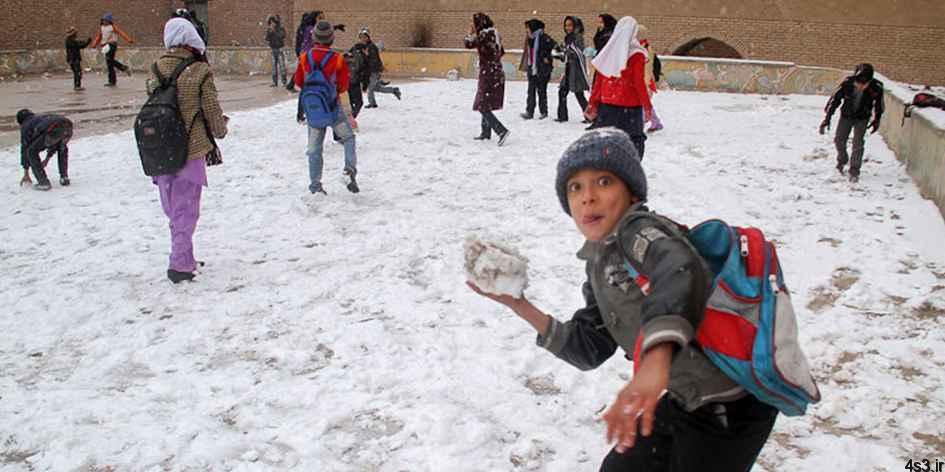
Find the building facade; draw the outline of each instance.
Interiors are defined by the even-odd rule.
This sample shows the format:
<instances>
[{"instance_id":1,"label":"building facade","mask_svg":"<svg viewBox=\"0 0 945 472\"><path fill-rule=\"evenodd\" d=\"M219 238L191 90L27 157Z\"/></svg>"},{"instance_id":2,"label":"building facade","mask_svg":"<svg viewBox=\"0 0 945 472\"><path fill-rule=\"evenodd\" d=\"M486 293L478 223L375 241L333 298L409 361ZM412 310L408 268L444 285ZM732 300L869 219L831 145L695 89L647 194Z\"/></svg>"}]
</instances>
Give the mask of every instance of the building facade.
<instances>
[{"instance_id":1,"label":"building facade","mask_svg":"<svg viewBox=\"0 0 945 472\"><path fill-rule=\"evenodd\" d=\"M634 15L646 28L646 34L658 53L735 57L851 69L859 62L872 62L880 71L893 78L907 82L945 85L945 7L943 0L833 0L825 3L806 0L668 0L653 2L592 0L583 2L556 0L355 0L331 3L315 0L6 0L8 14L0 18L0 49L60 48L65 29L75 25L82 35L94 35L100 16L106 11L112 12L117 23L143 46L160 46L163 22L175 8L186 5L197 12L208 25L211 46L264 46L263 33L268 15L279 14L292 37L302 11L324 10L330 20L347 25L347 31L338 33L338 44L345 47L355 41L359 27L369 26L375 39L388 47L460 48L474 12L481 10L492 15L508 49L522 48L525 20L534 17L544 20L552 37L563 39L561 24L564 15L579 15L586 22L588 43L596 26L596 16L604 11L615 16Z\"/></svg>"}]
</instances>

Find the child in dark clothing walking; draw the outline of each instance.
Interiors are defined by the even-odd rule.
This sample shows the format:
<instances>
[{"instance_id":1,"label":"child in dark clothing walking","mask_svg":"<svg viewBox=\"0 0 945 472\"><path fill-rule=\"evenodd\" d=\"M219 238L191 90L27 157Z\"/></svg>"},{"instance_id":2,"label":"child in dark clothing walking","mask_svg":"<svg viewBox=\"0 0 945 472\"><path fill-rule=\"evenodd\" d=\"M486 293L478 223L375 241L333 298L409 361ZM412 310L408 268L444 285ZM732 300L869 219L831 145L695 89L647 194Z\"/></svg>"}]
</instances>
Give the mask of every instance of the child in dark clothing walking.
<instances>
[{"instance_id":1,"label":"child in dark clothing walking","mask_svg":"<svg viewBox=\"0 0 945 472\"><path fill-rule=\"evenodd\" d=\"M74 90L79 91L84 90L81 83L82 78L81 55L81 50L89 46L91 42L91 38L87 38L83 40L78 39L77 31L75 27L70 27L65 40L66 56L67 61L73 73L74 86Z\"/></svg>"},{"instance_id":2,"label":"child in dark clothing walking","mask_svg":"<svg viewBox=\"0 0 945 472\"><path fill-rule=\"evenodd\" d=\"M584 93L590 89L587 73L586 62L584 54L584 28L583 23L579 17L567 16L564 21L565 38L563 47L559 45L558 50L561 58L565 63L565 72L559 85L557 117L555 122L567 122L569 118L567 104L568 95L573 93L581 107L582 113L586 110L588 103Z\"/></svg>"},{"instance_id":3,"label":"child in dark clothing walking","mask_svg":"<svg viewBox=\"0 0 945 472\"><path fill-rule=\"evenodd\" d=\"M363 26L359 33L359 40L363 46L362 50L365 57L365 73L368 78L367 92L368 104L365 108L378 108L375 93L393 94L399 101L403 97L399 88L385 85L381 79L381 75L384 70L383 62L380 55L380 51L376 44L373 42L369 28Z\"/></svg>"},{"instance_id":4,"label":"child in dark clothing walking","mask_svg":"<svg viewBox=\"0 0 945 472\"><path fill-rule=\"evenodd\" d=\"M21 131L21 165L24 171L21 185L28 185L32 183L28 173L31 168L37 181L33 188L37 190L47 191L51 189L51 184L45 171L45 167L53 153L57 153L60 178L60 185L65 186L71 185L68 175L68 143L73 134L73 123L64 116L48 114L44 115L37 115L28 109L22 109L16 114L16 119ZM45 149L47 153L46 160L40 160L40 154Z\"/></svg>"},{"instance_id":5,"label":"child in dark clothing walking","mask_svg":"<svg viewBox=\"0 0 945 472\"><path fill-rule=\"evenodd\" d=\"M874 78L874 70L871 64L866 63L858 65L853 76L848 77L841 83L828 102L826 108L826 116L819 129L822 136L829 127L833 113L840 107L841 115L838 123L834 142L838 153L836 169L843 175L846 163L850 162L849 179L852 183L858 182L865 145L865 135L868 128L873 133L878 131L884 110L884 91L882 83ZM852 130L853 136L852 157L847 152L847 144Z\"/></svg>"},{"instance_id":6,"label":"child in dark clothing walking","mask_svg":"<svg viewBox=\"0 0 945 472\"><path fill-rule=\"evenodd\" d=\"M536 97L540 115L538 119L544 119L548 117L547 88L553 69L552 52L556 46L556 42L551 37L544 33L545 24L536 18L524 22L527 30L523 55L520 70L525 71L528 79L528 92L526 110L520 117L527 119L533 119L536 105Z\"/></svg>"}]
</instances>

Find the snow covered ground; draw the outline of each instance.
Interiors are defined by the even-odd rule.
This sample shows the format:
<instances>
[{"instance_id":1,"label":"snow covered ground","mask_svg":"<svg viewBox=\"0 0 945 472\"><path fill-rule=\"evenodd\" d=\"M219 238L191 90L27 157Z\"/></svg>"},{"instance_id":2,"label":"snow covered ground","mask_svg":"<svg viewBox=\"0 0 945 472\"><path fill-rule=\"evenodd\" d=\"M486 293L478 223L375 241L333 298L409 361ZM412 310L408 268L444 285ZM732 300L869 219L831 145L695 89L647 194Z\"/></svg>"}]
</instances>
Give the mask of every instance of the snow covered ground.
<instances>
[{"instance_id":1,"label":"snow covered ground","mask_svg":"<svg viewBox=\"0 0 945 472\"><path fill-rule=\"evenodd\" d=\"M498 115L514 131L506 147L473 141L480 119L470 110L476 83L431 81L405 85L403 103L381 95L381 108L363 113L358 140L362 194L349 195L341 182L342 147L327 144L326 180L329 197L316 203L306 192L305 131L294 123L294 102L232 115L230 136L222 143L226 165L211 170L196 240L198 258L208 261L197 283L172 286L164 276L169 237L156 190L142 174L131 131L72 142L72 187L44 193L18 189L18 149L0 150L5 176L0 202L0 471L136 470L479 471L595 471L607 450L598 414L626 380L632 366L618 355L597 371L581 373L536 347L531 328L504 308L474 295L464 285L462 241L471 232L505 239L531 260L529 296L543 309L565 320L579 305L583 269L575 256L581 236L560 208L553 189L554 166L563 149L583 131L579 122L521 121L525 83L509 83L507 108ZM668 128L646 142L652 208L690 224L713 216L761 227L778 242L807 350L825 399L803 418L780 418L755 471L902 470L907 458L945 459L945 225L933 204L923 198L879 136L870 137L861 182L852 186L835 174L831 138L815 134L825 97L771 97L665 92L655 100Z\"/></svg>"}]
</instances>

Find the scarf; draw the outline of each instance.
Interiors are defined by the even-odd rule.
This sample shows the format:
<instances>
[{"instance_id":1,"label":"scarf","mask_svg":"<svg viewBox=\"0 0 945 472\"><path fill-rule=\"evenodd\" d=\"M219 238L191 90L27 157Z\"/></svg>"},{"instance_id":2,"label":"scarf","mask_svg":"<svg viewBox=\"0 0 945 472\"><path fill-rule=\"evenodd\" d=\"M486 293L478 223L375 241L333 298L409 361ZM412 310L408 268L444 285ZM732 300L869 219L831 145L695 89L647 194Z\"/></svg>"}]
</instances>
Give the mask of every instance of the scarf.
<instances>
[{"instance_id":1,"label":"scarf","mask_svg":"<svg viewBox=\"0 0 945 472\"><path fill-rule=\"evenodd\" d=\"M648 57L647 52L640 43L637 37L639 27L636 20L632 17L627 16L620 19L609 41L592 62L596 70L608 77L619 77L621 73L627 66L629 59L635 54L642 54L644 58Z\"/></svg>"},{"instance_id":2,"label":"scarf","mask_svg":"<svg viewBox=\"0 0 945 472\"><path fill-rule=\"evenodd\" d=\"M543 29L538 29L532 33L533 41L530 53L529 60L529 64L532 71L532 75L538 76L538 50L540 46L540 38L543 33Z\"/></svg>"},{"instance_id":3,"label":"scarf","mask_svg":"<svg viewBox=\"0 0 945 472\"><path fill-rule=\"evenodd\" d=\"M206 51L206 46L192 23L186 19L182 18L173 18L166 23L164 30L164 44L166 48L186 46L199 52L199 55L203 55Z\"/></svg>"}]
</instances>

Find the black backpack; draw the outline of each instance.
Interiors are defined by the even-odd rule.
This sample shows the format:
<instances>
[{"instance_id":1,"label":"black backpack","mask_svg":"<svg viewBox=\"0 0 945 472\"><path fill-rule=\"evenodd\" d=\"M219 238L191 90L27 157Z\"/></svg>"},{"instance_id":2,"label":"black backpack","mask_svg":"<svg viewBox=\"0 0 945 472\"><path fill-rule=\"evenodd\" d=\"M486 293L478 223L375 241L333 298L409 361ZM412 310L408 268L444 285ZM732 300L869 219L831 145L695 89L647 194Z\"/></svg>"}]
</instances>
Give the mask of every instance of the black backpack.
<instances>
[{"instance_id":1,"label":"black backpack","mask_svg":"<svg viewBox=\"0 0 945 472\"><path fill-rule=\"evenodd\" d=\"M190 130L186 127L178 105L177 82L179 76L186 68L197 61L193 58L182 61L170 76L166 78L160 74L156 62L151 68L160 82L159 86L153 91L137 116L134 127L135 135L144 173L148 176L154 176L172 174L183 168L187 161Z\"/></svg>"},{"instance_id":2,"label":"black backpack","mask_svg":"<svg viewBox=\"0 0 945 472\"><path fill-rule=\"evenodd\" d=\"M653 53L653 72L654 82L658 83L662 76L662 70L661 61L657 55Z\"/></svg>"}]
</instances>

